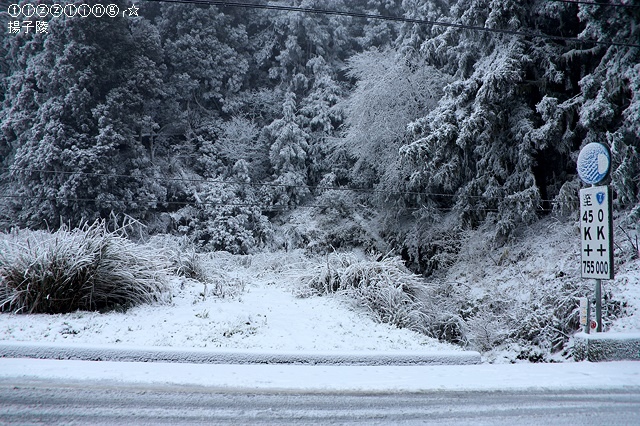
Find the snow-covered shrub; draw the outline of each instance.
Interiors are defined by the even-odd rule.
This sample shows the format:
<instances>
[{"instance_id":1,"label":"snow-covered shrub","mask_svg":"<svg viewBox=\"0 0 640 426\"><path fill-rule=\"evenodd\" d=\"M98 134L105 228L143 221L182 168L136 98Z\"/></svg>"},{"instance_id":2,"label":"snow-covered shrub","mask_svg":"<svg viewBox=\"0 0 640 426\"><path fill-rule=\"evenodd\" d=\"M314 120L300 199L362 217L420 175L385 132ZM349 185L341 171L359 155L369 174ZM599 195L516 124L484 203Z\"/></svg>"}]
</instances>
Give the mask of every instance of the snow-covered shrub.
<instances>
[{"instance_id":1,"label":"snow-covered shrub","mask_svg":"<svg viewBox=\"0 0 640 426\"><path fill-rule=\"evenodd\" d=\"M318 196L316 202L318 206L312 213L318 218L318 224L323 233L322 239L316 242L316 252L327 252L331 250L358 247L382 251L388 248L378 233L376 224L371 223L375 216L373 210L361 202L361 195L350 191L328 189Z\"/></svg>"},{"instance_id":2,"label":"snow-covered shrub","mask_svg":"<svg viewBox=\"0 0 640 426\"><path fill-rule=\"evenodd\" d=\"M194 204L182 208L171 214L180 233L189 236L201 249L209 251L223 250L238 254L247 254L262 246L270 238L271 226L267 218L264 214L258 194L249 177L248 164L243 160L239 160L233 168L231 175L227 177L218 177L214 180L204 181L199 185L192 188L194 200Z\"/></svg>"},{"instance_id":3,"label":"snow-covered shrub","mask_svg":"<svg viewBox=\"0 0 640 426\"><path fill-rule=\"evenodd\" d=\"M509 332L507 323L501 314L497 314L491 309L484 308L465 322L466 334L468 340L472 347L483 352L485 352L495 347L504 341Z\"/></svg>"},{"instance_id":4,"label":"snow-covered shrub","mask_svg":"<svg viewBox=\"0 0 640 426\"><path fill-rule=\"evenodd\" d=\"M195 247L191 241L185 236L180 237L164 234L151 236L148 243L149 245L162 251L163 254L169 258L172 271L175 275L196 280L205 283L207 274L200 255L196 251Z\"/></svg>"},{"instance_id":5,"label":"snow-covered shrub","mask_svg":"<svg viewBox=\"0 0 640 426\"><path fill-rule=\"evenodd\" d=\"M553 201L553 212L558 215L567 216L579 210L579 200L578 195L581 187L579 179L573 179L575 180L565 182L561 187L558 194Z\"/></svg>"},{"instance_id":6,"label":"snow-covered shrub","mask_svg":"<svg viewBox=\"0 0 640 426\"><path fill-rule=\"evenodd\" d=\"M194 248L182 253L178 254L176 271L177 275L201 281L205 280L206 276L206 273L199 257Z\"/></svg>"},{"instance_id":7,"label":"snow-covered shrub","mask_svg":"<svg viewBox=\"0 0 640 426\"><path fill-rule=\"evenodd\" d=\"M453 283L443 282L436 283L430 282L430 297L432 309L432 317L429 329L429 335L440 340L464 346L468 343L467 339L466 326L465 321L468 317L470 312L477 312L476 307L471 305L459 305L458 302L465 299L463 297L464 291Z\"/></svg>"},{"instance_id":8,"label":"snow-covered shrub","mask_svg":"<svg viewBox=\"0 0 640 426\"><path fill-rule=\"evenodd\" d=\"M306 286L319 294L326 294L340 292L352 297L358 305L365 307L378 321L429 334L430 314L432 310L427 297L427 288L421 279L407 269L399 257L385 257L378 260L364 259L353 254L335 254L327 255L326 261L316 266L311 276L306 278Z\"/></svg>"},{"instance_id":9,"label":"snow-covered shrub","mask_svg":"<svg viewBox=\"0 0 640 426\"><path fill-rule=\"evenodd\" d=\"M640 221L633 222L631 215L629 215L615 230L614 241L618 241L617 246L617 250L613 253L620 261L630 261L640 258L640 245L639 241L640 227ZM625 222L631 222L629 223L623 223Z\"/></svg>"},{"instance_id":10,"label":"snow-covered shrub","mask_svg":"<svg viewBox=\"0 0 640 426\"><path fill-rule=\"evenodd\" d=\"M63 313L79 310L107 309L117 307L124 308L143 303L163 301L167 287L168 261L147 247L136 244L107 229L104 221L98 221L73 230L64 226L54 233L25 231L15 231L10 234L0 234L0 311L20 313Z\"/></svg>"},{"instance_id":11,"label":"snow-covered shrub","mask_svg":"<svg viewBox=\"0 0 640 426\"><path fill-rule=\"evenodd\" d=\"M412 269L418 270L425 275L429 275L441 269L446 270L458 260L460 252L468 241L469 233L451 221L452 216L450 215L437 222L423 224L418 222L408 231L399 231L397 238L402 244L403 255Z\"/></svg>"},{"instance_id":12,"label":"snow-covered shrub","mask_svg":"<svg viewBox=\"0 0 640 426\"><path fill-rule=\"evenodd\" d=\"M434 337L480 350L490 359L505 358L509 361L526 360L533 362L549 361L558 356L567 358L571 356L570 337L579 330L579 297L594 297L593 281L580 278L579 268L579 235L575 229L575 220L550 217L521 232L519 238L499 248L487 243L492 233L491 229L471 231L455 263L447 270L440 271L432 277L431 298L436 308L435 328L432 333ZM603 285L602 309L604 330L608 329L616 318L624 315L626 304L619 294L616 282L605 281Z\"/></svg>"},{"instance_id":13,"label":"snow-covered shrub","mask_svg":"<svg viewBox=\"0 0 640 426\"><path fill-rule=\"evenodd\" d=\"M288 250L303 248L310 254L324 254L339 250L347 250L353 248L378 251L386 251L388 247L379 234L374 210L360 203L359 196L351 191L328 189L316 197L312 206L303 206L292 211L288 215L278 218L284 222L277 227L277 236L274 240L274 246Z\"/></svg>"}]
</instances>

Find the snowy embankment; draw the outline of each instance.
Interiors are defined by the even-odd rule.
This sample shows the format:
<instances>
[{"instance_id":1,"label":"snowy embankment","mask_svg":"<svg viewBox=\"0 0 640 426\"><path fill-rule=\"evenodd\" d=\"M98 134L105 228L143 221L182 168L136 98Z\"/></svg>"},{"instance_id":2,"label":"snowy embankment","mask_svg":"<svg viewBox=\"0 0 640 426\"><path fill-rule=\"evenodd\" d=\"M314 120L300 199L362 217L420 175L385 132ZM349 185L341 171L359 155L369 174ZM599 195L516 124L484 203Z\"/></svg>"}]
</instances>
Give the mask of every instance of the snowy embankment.
<instances>
[{"instance_id":1,"label":"snowy embankment","mask_svg":"<svg viewBox=\"0 0 640 426\"><path fill-rule=\"evenodd\" d=\"M217 252L209 257L208 265L221 279L207 285L193 280L175 279L172 283L172 302L167 305L141 305L124 312L80 312L52 315L45 314L27 315L0 314L0 341L10 344L17 342L35 342L41 349L51 343L60 346L84 345L88 356L75 359L98 359L101 345L107 353L119 353L122 359L177 360L192 362L217 356L219 360L248 359L296 360L301 363L334 363L345 362L360 363L373 351L383 359L384 353L394 353L398 362L403 358L422 357L421 363L432 363L434 359L430 354L439 353L438 359L466 363L478 358L478 353L465 354L459 347L443 343L415 332L376 322L363 310L338 295L299 298L293 293L300 287L299 276L309 266L308 259L298 253L246 256L234 256ZM296 358L293 353L304 353L303 358ZM55 358L73 358L63 354ZM336 358L339 353L343 360Z\"/></svg>"}]
</instances>

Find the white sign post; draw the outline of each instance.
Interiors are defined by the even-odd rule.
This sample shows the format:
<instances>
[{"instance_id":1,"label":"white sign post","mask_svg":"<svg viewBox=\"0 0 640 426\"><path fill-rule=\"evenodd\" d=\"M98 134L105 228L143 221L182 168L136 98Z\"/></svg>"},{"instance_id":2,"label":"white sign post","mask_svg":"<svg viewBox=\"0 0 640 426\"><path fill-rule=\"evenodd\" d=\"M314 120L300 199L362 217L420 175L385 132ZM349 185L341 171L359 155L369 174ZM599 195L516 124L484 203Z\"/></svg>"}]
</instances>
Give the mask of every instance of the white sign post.
<instances>
[{"instance_id":1,"label":"white sign post","mask_svg":"<svg viewBox=\"0 0 640 426\"><path fill-rule=\"evenodd\" d=\"M588 188L581 189L579 194L580 200L581 246L581 277L595 279L595 313L596 317L595 326L597 332L602 332L601 293L601 279L614 279L613 256L613 230L611 213L612 209L612 198L609 186L594 186L605 180L609 173L611 160L609 149L604 145L597 143L589 143L581 151L578 157L577 166L578 173L583 182L592 186ZM589 327L585 327L585 331L589 332ZM587 308L587 321L589 316L589 312Z\"/></svg>"}]
</instances>

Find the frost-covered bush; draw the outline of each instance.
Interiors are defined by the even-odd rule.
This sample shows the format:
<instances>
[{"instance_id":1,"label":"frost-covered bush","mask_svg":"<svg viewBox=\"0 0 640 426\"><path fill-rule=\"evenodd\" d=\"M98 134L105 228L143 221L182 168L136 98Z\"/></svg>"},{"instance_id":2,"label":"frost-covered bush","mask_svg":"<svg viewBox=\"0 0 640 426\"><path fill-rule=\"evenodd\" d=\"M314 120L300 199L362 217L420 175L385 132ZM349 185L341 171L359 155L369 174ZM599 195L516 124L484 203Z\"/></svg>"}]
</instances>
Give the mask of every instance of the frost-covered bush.
<instances>
[{"instance_id":1,"label":"frost-covered bush","mask_svg":"<svg viewBox=\"0 0 640 426\"><path fill-rule=\"evenodd\" d=\"M279 219L285 221L278 226L274 246L288 250L303 248L309 253L316 254L324 254L339 250L347 250L353 248L358 248L366 250L383 251L388 249L387 243L381 238L376 221L376 216L373 209L360 202L360 196L352 191L333 189L328 189L318 195L312 206L302 207L294 210L286 216Z\"/></svg>"},{"instance_id":2,"label":"frost-covered bush","mask_svg":"<svg viewBox=\"0 0 640 426\"><path fill-rule=\"evenodd\" d=\"M565 182L561 187L557 196L555 197L552 208L554 213L561 216L567 216L579 210L579 200L578 196L580 188L580 183L578 179L573 179L575 180Z\"/></svg>"},{"instance_id":3,"label":"frost-covered bush","mask_svg":"<svg viewBox=\"0 0 640 426\"><path fill-rule=\"evenodd\" d=\"M316 252L327 252L331 250L358 247L382 251L386 249L387 245L379 235L376 224L372 223L374 216L373 210L361 202L362 196L352 191L329 189L319 195L316 202L318 206L312 213L318 218L318 224L323 233L322 240L316 241Z\"/></svg>"},{"instance_id":4,"label":"frost-covered bush","mask_svg":"<svg viewBox=\"0 0 640 426\"><path fill-rule=\"evenodd\" d=\"M478 312L465 320L465 332L470 346L484 352L492 352L494 357L503 350L511 360L527 360L532 362L549 361L557 353L567 358L571 356L571 348L567 344L571 336L582 328L579 323L579 298L593 293L592 283L585 280L558 276L557 278L543 281L535 281L525 289L515 287L501 292L495 288L487 289L485 296L472 302L478 307ZM625 304L614 296L610 289L605 289L602 301L602 310L604 331L608 328L613 320L619 317L625 308Z\"/></svg>"},{"instance_id":5,"label":"frost-covered bush","mask_svg":"<svg viewBox=\"0 0 640 426\"><path fill-rule=\"evenodd\" d=\"M580 278L579 268L579 235L575 230L575 221L550 218L522 232L519 238L500 248L487 244L492 230L471 232L455 264L446 271L440 271L432 277L431 297L437 311L436 320L437 327L432 334L439 339L461 344L482 351L490 360L505 356L508 361L525 360L535 362L552 360L556 356L571 357L570 338L579 329L579 297L593 297L593 281ZM602 309L604 330L608 328L614 320L624 314L627 305L617 292L615 282L607 281L603 287Z\"/></svg>"},{"instance_id":6,"label":"frost-covered bush","mask_svg":"<svg viewBox=\"0 0 640 426\"><path fill-rule=\"evenodd\" d=\"M442 217L438 216L428 221L417 221L408 231L403 229L394 230L390 226L390 232L394 233L396 239L401 242L403 256L412 270L416 270L425 275L429 275L441 269L445 270L458 260L460 252L468 241L469 233L456 224L451 215Z\"/></svg>"},{"instance_id":7,"label":"frost-covered bush","mask_svg":"<svg viewBox=\"0 0 640 426\"><path fill-rule=\"evenodd\" d=\"M398 257L385 257L379 260L364 259L353 254L332 254L327 256L326 261L316 266L310 276L306 278L306 287L318 294L343 293L353 298L357 304L366 308L378 321L429 334L430 314L432 310L428 299L427 288L421 279L409 271Z\"/></svg>"},{"instance_id":8,"label":"frost-covered bush","mask_svg":"<svg viewBox=\"0 0 640 426\"><path fill-rule=\"evenodd\" d=\"M202 249L208 251L224 250L236 254L247 254L262 246L270 238L271 226L267 218L263 213L260 199L249 178L248 165L244 160L239 160L234 167L231 175L225 178L219 177L210 181L203 181L199 186L192 188L195 204L184 207L171 215L176 223L180 234L188 236Z\"/></svg>"},{"instance_id":9,"label":"frost-covered bush","mask_svg":"<svg viewBox=\"0 0 640 426\"><path fill-rule=\"evenodd\" d=\"M431 275L429 284L410 272L398 257L374 260L351 254L331 254L313 268L312 274L305 279L306 285L300 291L301 295L337 293L346 294L368 309L377 320L418 331L437 339L481 351L490 360L505 359L512 362L523 360L534 362L549 361L562 357L572 357L571 338L579 329L579 298L593 295L593 282L579 277L579 253L575 248L579 240L574 221L551 218L521 232L520 238L500 247L490 244L492 229L469 231L451 238L450 244L458 244L455 253L439 253L447 263ZM603 287L602 308L603 326L606 331L615 320L626 313L626 303L617 290L616 282L606 282ZM446 241L444 232L439 241Z\"/></svg>"},{"instance_id":10,"label":"frost-covered bush","mask_svg":"<svg viewBox=\"0 0 640 426\"><path fill-rule=\"evenodd\" d=\"M104 221L98 221L74 230L64 226L54 233L26 231L15 231L10 234L0 234L0 311L19 313L63 313L79 310L97 310L117 307L124 308L143 303L149 303L164 300L167 283L168 263L166 259L148 248L134 243L107 229Z\"/></svg>"},{"instance_id":11,"label":"frost-covered bush","mask_svg":"<svg viewBox=\"0 0 640 426\"><path fill-rule=\"evenodd\" d=\"M191 241L185 236L179 237L163 234L151 236L148 244L162 251L164 255L168 257L171 263L171 267L172 271L175 275L196 280L205 283L207 274L201 258Z\"/></svg>"}]
</instances>

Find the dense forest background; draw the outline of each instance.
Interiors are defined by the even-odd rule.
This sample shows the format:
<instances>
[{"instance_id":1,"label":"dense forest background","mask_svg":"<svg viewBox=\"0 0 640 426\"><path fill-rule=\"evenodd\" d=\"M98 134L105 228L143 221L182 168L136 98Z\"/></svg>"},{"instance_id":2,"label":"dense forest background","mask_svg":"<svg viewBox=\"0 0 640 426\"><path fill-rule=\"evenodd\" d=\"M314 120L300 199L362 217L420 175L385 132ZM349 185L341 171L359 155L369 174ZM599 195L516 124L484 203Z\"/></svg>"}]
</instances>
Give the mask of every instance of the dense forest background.
<instances>
[{"instance_id":1,"label":"dense forest background","mask_svg":"<svg viewBox=\"0 0 640 426\"><path fill-rule=\"evenodd\" d=\"M498 245L545 215L575 215L580 184L574 167L580 148L591 141L609 145L613 159L611 178L615 207L627 220L640 221L640 22L639 3L621 0L594 5L548 0L293 0L278 4L451 23L447 26L317 13L148 1L138 3L138 17L50 19L48 34L7 33L8 16L4 12L0 64L0 227L56 228L104 218L132 217L147 226L147 231L185 234L203 249L248 253L271 247L314 246L318 251L357 246L400 254L415 270L429 274L460 248L456 236L470 228L487 227ZM123 10L130 5L121 0L111 0Z\"/></svg>"}]
</instances>

